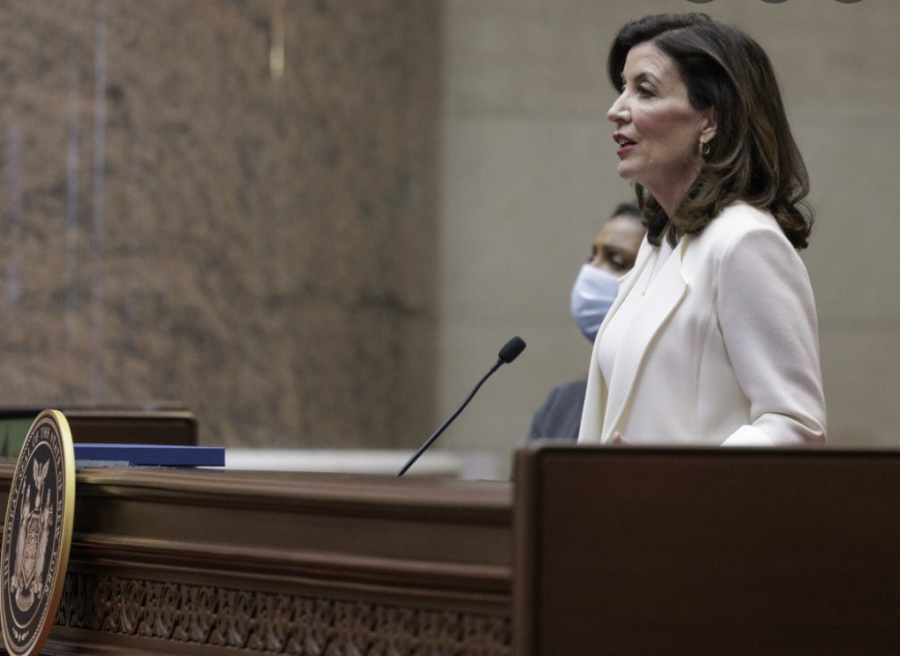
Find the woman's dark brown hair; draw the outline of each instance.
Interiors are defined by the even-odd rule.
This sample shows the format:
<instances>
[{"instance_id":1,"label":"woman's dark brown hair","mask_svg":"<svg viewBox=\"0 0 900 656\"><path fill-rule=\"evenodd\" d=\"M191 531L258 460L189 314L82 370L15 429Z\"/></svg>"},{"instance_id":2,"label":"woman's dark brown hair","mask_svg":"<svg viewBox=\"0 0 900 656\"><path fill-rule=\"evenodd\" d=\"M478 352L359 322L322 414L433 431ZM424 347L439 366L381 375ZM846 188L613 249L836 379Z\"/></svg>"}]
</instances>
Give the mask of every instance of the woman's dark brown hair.
<instances>
[{"instance_id":1,"label":"woman's dark brown hair","mask_svg":"<svg viewBox=\"0 0 900 656\"><path fill-rule=\"evenodd\" d=\"M771 213L795 248L806 248L813 220L813 211L804 201L809 189L808 175L801 155L790 129L777 80L769 58L756 41L738 29L713 20L705 14L653 15L627 24L620 31L611 48L608 59L608 75L616 89L623 89L623 71L628 52L633 46L650 42L675 61L687 90L690 103L697 110L714 109L717 120L717 131L699 174L672 217L668 216L652 196L639 184L635 184L638 201L648 225L648 240L658 246L665 235L672 244L683 234L699 234L728 204L740 200Z\"/></svg>"}]
</instances>

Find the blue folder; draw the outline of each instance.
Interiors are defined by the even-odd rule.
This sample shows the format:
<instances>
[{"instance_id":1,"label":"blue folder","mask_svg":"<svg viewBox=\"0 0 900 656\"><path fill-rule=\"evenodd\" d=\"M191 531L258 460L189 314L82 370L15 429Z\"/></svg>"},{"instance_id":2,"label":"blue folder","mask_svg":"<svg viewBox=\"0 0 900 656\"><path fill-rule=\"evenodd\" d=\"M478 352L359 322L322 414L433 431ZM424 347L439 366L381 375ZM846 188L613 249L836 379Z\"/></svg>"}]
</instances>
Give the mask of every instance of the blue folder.
<instances>
[{"instance_id":1,"label":"blue folder","mask_svg":"<svg viewBox=\"0 0 900 656\"><path fill-rule=\"evenodd\" d=\"M109 466L115 464L121 465L182 467L203 466L225 466L225 449L221 447L208 447L156 445L105 444L94 443L74 443L75 460L95 462L102 466L105 462Z\"/></svg>"}]
</instances>

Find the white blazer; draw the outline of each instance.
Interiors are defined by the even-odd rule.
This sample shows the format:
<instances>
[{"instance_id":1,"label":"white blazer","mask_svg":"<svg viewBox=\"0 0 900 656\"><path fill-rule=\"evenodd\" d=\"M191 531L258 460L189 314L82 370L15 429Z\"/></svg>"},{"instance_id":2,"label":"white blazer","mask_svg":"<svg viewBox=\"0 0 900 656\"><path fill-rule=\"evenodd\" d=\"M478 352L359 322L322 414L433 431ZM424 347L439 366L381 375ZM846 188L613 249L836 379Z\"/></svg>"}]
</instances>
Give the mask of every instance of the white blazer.
<instances>
[{"instance_id":1,"label":"white blazer","mask_svg":"<svg viewBox=\"0 0 900 656\"><path fill-rule=\"evenodd\" d=\"M578 442L607 442L616 430L633 444L772 445L826 441L826 411L820 371L817 320L812 290L804 264L771 215L739 202L726 208L700 235L683 237L651 284L615 359L611 382L605 380L599 366L598 345L624 299L635 287L655 247L644 240L634 268L621 280L619 294L595 340Z\"/></svg>"}]
</instances>

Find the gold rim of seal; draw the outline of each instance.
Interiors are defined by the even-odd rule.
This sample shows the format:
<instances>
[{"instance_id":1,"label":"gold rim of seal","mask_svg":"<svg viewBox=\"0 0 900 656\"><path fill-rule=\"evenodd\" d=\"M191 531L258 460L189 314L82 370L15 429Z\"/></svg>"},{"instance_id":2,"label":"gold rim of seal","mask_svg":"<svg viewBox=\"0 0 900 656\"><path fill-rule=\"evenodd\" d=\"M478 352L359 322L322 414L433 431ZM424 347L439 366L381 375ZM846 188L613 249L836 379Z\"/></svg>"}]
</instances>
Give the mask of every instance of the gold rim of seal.
<instances>
[{"instance_id":1,"label":"gold rim of seal","mask_svg":"<svg viewBox=\"0 0 900 656\"><path fill-rule=\"evenodd\" d=\"M72 539L75 497L75 464L73 440L68 422L62 412L55 410L44 410L35 419L29 429L23 444L12 480L4 525L2 547L0 551L0 621L2 625L3 639L7 651L14 656L28 656L33 653L38 653L48 638L53 626L64 587ZM25 451L24 447L40 427L48 421L53 424L60 439L61 455L61 473L64 478L62 501L63 506L61 535L59 543L58 563L42 621L27 649L18 652L16 645L11 643L6 618L6 609L8 594L8 570L2 564L6 562L9 525L8 519L13 509L14 493L20 478L25 475L22 470L22 455Z\"/></svg>"}]
</instances>

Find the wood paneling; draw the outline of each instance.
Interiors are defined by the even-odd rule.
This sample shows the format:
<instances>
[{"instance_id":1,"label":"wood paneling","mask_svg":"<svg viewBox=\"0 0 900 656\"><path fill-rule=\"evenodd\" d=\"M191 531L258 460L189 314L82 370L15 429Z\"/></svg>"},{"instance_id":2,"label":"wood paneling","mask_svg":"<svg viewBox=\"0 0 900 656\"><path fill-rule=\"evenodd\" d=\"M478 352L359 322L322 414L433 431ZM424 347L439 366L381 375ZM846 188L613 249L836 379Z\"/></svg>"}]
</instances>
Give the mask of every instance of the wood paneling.
<instances>
[{"instance_id":1,"label":"wood paneling","mask_svg":"<svg viewBox=\"0 0 900 656\"><path fill-rule=\"evenodd\" d=\"M900 557L900 451L849 451L830 449L644 449L545 446L518 452L516 504L515 653L519 656L566 654L693 655L697 654L822 656L887 655L900 652Z\"/></svg>"},{"instance_id":2,"label":"wood paneling","mask_svg":"<svg viewBox=\"0 0 900 656\"><path fill-rule=\"evenodd\" d=\"M66 585L47 653L104 653L105 649L145 654L289 653L294 654L509 654L511 639L511 491L508 483L470 483L382 477L136 469L88 469L78 473L73 543ZM9 490L13 467L0 465L0 487Z\"/></svg>"}]
</instances>

